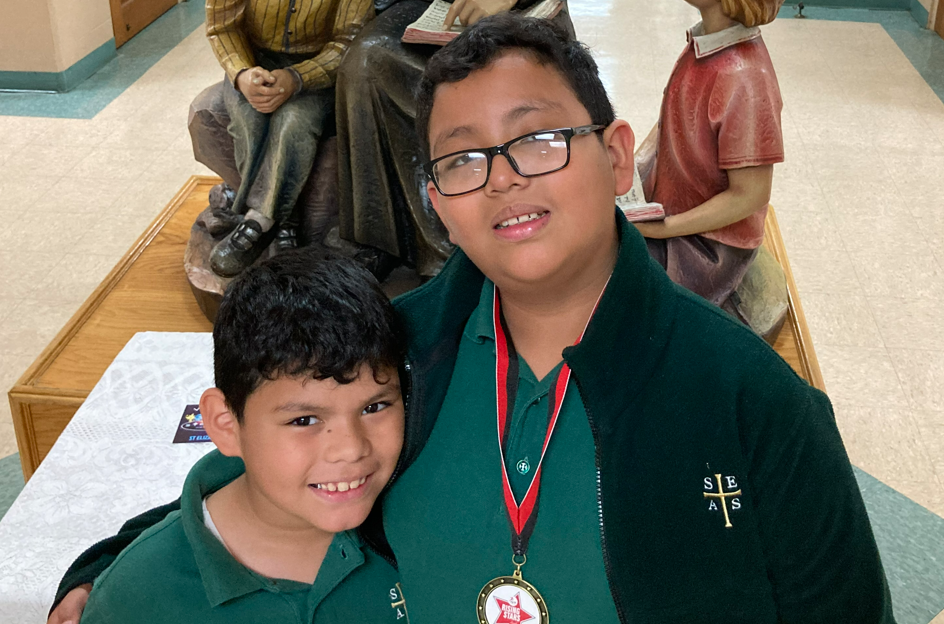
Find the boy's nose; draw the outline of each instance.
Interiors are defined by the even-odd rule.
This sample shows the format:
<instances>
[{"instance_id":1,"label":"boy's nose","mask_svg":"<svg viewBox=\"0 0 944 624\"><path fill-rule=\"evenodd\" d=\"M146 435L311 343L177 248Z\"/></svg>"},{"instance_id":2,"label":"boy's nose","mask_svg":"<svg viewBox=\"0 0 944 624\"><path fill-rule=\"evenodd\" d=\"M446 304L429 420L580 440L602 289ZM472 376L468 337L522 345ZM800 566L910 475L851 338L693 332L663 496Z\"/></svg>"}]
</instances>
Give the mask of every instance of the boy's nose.
<instances>
[{"instance_id":1,"label":"boy's nose","mask_svg":"<svg viewBox=\"0 0 944 624\"><path fill-rule=\"evenodd\" d=\"M358 422L349 424L335 424L326 433L326 438L325 460L331 462L346 462L353 463L367 456L371 450L371 445L362 426Z\"/></svg>"},{"instance_id":2,"label":"boy's nose","mask_svg":"<svg viewBox=\"0 0 944 624\"><path fill-rule=\"evenodd\" d=\"M507 190L513 186L523 184L527 179L517 173L512 166L509 157L505 154L498 154L492 158L491 169L487 186L488 189L501 192Z\"/></svg>"}]
</instances>

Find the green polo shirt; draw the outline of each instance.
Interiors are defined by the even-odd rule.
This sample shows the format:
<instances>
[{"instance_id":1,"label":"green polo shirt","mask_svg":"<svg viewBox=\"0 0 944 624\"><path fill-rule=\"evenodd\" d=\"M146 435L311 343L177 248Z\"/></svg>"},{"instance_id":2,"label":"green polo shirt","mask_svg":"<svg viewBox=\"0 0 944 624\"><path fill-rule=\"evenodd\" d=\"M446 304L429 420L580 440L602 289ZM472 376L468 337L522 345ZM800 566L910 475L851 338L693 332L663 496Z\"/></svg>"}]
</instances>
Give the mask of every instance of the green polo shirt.
<instances>
[{"instance_id":1,"label":"green polo shirt","mask_svg":"<svg viewBox=\"0 0 944 624\"><path fill-rule=\"evenodd\" d=\"M406 622L405 604L401 605L397 574L389 564L363 546L354 532L336 533L313 584L266 578L239 563L204 524L202 500L246 471L240 459L226 457L214 450L195 465L188 476L181 499L181 509L141 534L96 581L82 619L82 624L106 623L111 624L177 624L184 622L232 624L265 622L302 624L339 622Z\"/></svg>"},{"instance_id":2,"label":"green polo shirt","mask_svg":"<svg viewBox=\"0 0 944 624\"><path fill-rule=\"evenodd\" d=\"M406 594L423 597L410 602L410 624L473 621L478 593L491 578L513 573L510 525L503 501L497 429L494 332L492 324L492 283L486 279L478 305L465 326L450 387L432 432L420 456L392 487L384 502L384 528L396 556ZM570 383L543 465L539 500L539 515L522 572L525 580L535 585L546 601L552 621L606 624L619 622L605 573L601 541L594 443L586 414L575 383ZM559 372L557 368L538 382L524 360L519 358L518 392L506 449L506 464L513 491L520 502L536 470L548 422L548 390Z\"/></svg>"}]
</instances>

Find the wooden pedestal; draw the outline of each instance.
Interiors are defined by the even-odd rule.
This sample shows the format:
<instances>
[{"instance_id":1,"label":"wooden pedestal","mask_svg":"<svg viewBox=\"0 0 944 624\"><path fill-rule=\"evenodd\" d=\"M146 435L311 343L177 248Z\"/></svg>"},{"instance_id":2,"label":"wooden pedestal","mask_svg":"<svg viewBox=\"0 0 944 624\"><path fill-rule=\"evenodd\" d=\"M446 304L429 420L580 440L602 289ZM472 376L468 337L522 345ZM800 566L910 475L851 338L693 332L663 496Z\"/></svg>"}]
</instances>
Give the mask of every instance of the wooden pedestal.
<instances>
[{"instance_id":1,"label":"wooden pedestal","mask_svg":"<svg viewBox=\"0 0 944 624\"><path fill-rule=\"evenodd\" d=\"M184 271L183 260L191 228L198 214L207 206L209 190L221 180L215 177L197 176L191 178L8 393L24 475L28 480L113 359L134 334L141 331L211 331L212 327L195 300ZM781 238L774 211L770 210L767 218L765 243L784 268L790 292L790 314L775 343L775 348L796 371L816 387L825 389Z\"/></svg>"}]
</instances>

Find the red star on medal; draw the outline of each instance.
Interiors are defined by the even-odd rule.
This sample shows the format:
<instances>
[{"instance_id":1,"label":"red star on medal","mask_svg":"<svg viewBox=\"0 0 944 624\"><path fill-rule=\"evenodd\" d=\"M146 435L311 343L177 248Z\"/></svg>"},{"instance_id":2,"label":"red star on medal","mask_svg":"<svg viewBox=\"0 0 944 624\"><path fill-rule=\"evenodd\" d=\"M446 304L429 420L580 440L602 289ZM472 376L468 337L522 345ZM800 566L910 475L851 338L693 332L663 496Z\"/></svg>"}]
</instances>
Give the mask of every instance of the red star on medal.
<instances>
[{"instance_id":1,"label":"red star on medal","mask_svg":"<svg viewBox=\"0 0 944 624\"><path fill-rule=\"evenodd\" d=\"M495 599L501 611L498 618L494 624L519 624L534 619L534 616L524 610L520 605L520 593L509 600L505 600L496 596Z\"/></svg>"}]
</instances>

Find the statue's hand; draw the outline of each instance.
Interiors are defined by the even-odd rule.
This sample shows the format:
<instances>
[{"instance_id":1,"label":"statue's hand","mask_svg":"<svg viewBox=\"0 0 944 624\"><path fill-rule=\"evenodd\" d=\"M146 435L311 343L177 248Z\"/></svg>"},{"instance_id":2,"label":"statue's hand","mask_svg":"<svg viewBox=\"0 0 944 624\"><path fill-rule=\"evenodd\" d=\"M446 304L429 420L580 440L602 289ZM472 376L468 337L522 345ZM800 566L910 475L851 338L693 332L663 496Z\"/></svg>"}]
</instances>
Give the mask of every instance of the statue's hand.
<instances>
[{"instance_id":1,"label":"statue's hand","mask_svg":"<svg viewBox=\"0 0 944 624\"><path fill-rule=\"evenodd\" d=\"M66 595L56 608L50 615L46 624L79 624L80 619L88 600L92 586L89 583L75 588L66 594Z\"/></svg>"},{"instance_id":2,"label":"statue's hand","mask_svg":"<svg viewBox=\"0 0 944 624\"><path fill-rule=\"evenodd\" d=\"M299 85L293 73L284 69L277 69L270 72L258 66L241 72L237 78L236 87L256 110L262 113L271 113L276 110L297 91Z\"/></svg>"},{"instance_id":3,"label":"statue's hand","mask_svg":"<svg viewBox=\"0 0 944 624\"><path fill-rule=\"evenodd\" d=\"M516 4L516 0L454 0L444 22L444 29L450 28L458 17L461 25L466 26L472 25L481 19L487 17L510 10Z\"/></svg>"}]
</instances>

